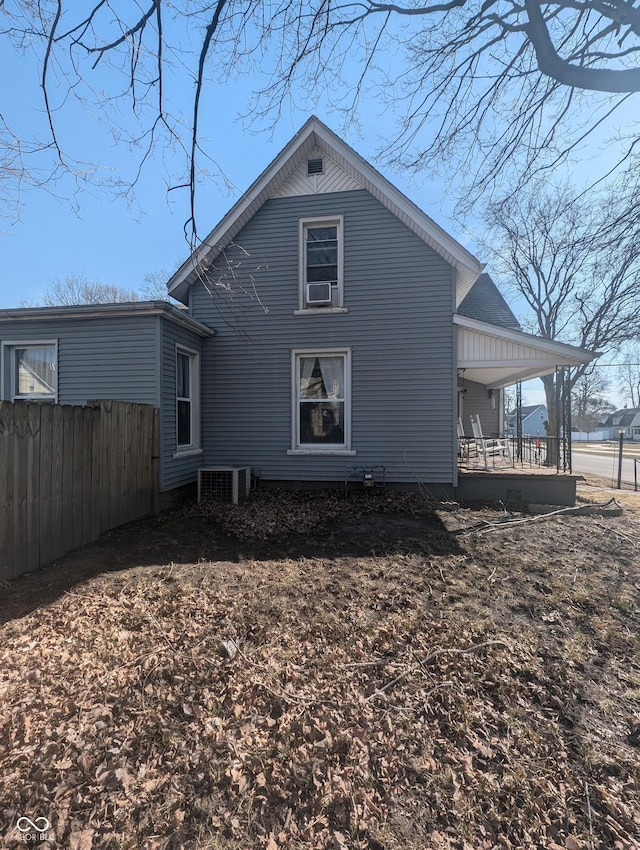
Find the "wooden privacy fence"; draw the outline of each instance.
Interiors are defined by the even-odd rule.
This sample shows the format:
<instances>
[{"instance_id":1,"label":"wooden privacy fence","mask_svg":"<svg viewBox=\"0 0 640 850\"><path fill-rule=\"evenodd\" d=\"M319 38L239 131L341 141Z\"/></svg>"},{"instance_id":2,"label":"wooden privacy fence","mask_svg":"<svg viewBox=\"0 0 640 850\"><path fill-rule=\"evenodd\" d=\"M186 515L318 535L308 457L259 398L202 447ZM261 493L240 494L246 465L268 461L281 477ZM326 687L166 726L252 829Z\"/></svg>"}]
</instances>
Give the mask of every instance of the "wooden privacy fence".
<instances>
[{"instance_id":1,"label":"wooden privacy fence","mask_svg":"<svg viewBox=\"0 0 640 850\"><path fill-rule=\"evenodd\" d=\"M158 412L153 406L115 401L95 401L85 407L17 402L0 402L0 578L11 579L45 564L97 538L99 534L124 523L156 512L158 493Z\"/></svg>"}]
</instances>

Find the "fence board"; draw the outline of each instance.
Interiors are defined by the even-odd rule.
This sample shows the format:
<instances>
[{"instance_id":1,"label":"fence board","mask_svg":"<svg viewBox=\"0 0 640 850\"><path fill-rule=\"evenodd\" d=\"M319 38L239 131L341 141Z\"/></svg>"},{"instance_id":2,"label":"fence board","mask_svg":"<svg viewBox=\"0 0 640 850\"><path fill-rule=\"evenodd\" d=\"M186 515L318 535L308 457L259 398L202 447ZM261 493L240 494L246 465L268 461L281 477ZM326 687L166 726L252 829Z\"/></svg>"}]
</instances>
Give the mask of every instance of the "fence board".
<instances>
[{"instance_id":1,"label":"fence board","mask_svg":"<svg viewBox=\"0 0 640 850\"><path fill-rule=\"evenodd\" d=\"M40 463L39 492L33 495L39 510L39 563L47 563L54 558L53 549L52 511L53 489L52 468L53 460L53 405L43 404L40 411Z\"/></svg>"},{"instance_id":2,"label":"fence board","mask_svg":"<svg viewBox=\"0 0 640 850\"><path fill-rule=\"evenodd\" d=\"M27 426L26 445L26 467L24 471L26 479L26 504L25 508L26 526L26 557L27 569L31 570L37 568L40 563L40 497L43 495L40 482L40 460L41 404L26 404L26 422Z\"/></svg>"},{"instance_id":3,"label":"fence board","mask_svg":"<svg viewBox=\"0 0 640 850\"><path fill-rule=\"evenodd\" d=\"M7 580L13 579L13 561L14 557L13 534L13 500L14 496L13 479L14 457L14 429L13 406L7 402L0 402L0 578Z\"/></svg>"},{"instance_id":4,"label":"fence board","mask_svg":"<svg viewBox=\"0 0 640 850\"><path fill-rule=\"evenodd\" d=\"M26 471L28 448L27 405L16 405L14 412L14 424L13 461L14 465L13 486L13 573L14 577L32 569L27 560L27 481Z\"/></svg>"},{"instance_id":5,"label":"fence board","mask_svg":"<svg viewBox=\"0 0 640 850\"><path fill-rule=\"evenodd\" d=\"M71 550L94 540L101 532L157 511L158 487L156 459L158 450L158 411L148 405L101 401L85 408L43 404L0 402L0 577L10 579L51 561Z\"/></svg>"},{"instance_id":6,"label":"fence board","mask_svg":"<svg viewBox=\"0 0 640 850\"><path fill-rule=\"evenodd\" d=\"M62 488L60 508L60 517L62 528L62 546L63 552L71 551L74 547L73 518L73 461L75 449L75 444L73 430L74 421L73 416L73 406L63 406L62 419L62 441L63 445L62 468Z\"/></svg>"},{"instance_id":7,"label":"fence board","mask_svg":"<svg viewBox=\"0 0 640 850\"><path fill-rule=\"evenodd\" d=\"M102 414L99 407L91 407L91 477L92 481L91 498L91 524L90 539L94 540L98 537L102 528L101 524L102 468Z\"/></svg>"},{"instance_id":8,"label":"fence board","mask_svg":"<svg viewBox=\"0 0 640 850\"><path fill-rule=\"evenodd\" d=\"M54 405L50 407L52 411L51 460L52 479L51 492L51 522L52 526L51 541L51 559L54 560L65 553L63 527L63 502L62 495L63 491L64 423L64 412L65 408L60 405Z\"/></svg>"}]
</instances>

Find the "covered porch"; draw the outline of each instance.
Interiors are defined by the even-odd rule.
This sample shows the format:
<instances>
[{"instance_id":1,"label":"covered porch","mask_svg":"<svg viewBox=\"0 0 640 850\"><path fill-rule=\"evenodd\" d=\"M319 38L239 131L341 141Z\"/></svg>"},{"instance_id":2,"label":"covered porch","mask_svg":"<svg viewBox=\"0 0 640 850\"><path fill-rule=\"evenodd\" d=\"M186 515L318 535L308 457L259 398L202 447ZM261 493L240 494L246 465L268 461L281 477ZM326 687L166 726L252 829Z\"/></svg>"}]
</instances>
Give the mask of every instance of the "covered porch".
<instances>
[{"instance_id":1,"label":"covered porch","mask_svg":"<svg viewBox=\"0 0 640 850\"><path fill-rule=\"evenodd\" d=\"M536 502L546 492L554 497L556 504L572 504L571 498L575 499L575 480L571 483L567 480L566 493L558 488L558 475L571 479L571 429L570 370L590 361L597 355L576 347L540 338L514 329L501 327L456 314L454 321L457 332L458 450L459 486L470 493L502 493L501 499L529 492ZM505 431L504 388L516 385L516 415L521 402L520 382L554 373L556 377L556 424L554 429L546 428L546 433L532 437L523 436L521 427L509 435ZM495 480L497 476L503 479L502 484Z\"/></svg>"}]
</instances>

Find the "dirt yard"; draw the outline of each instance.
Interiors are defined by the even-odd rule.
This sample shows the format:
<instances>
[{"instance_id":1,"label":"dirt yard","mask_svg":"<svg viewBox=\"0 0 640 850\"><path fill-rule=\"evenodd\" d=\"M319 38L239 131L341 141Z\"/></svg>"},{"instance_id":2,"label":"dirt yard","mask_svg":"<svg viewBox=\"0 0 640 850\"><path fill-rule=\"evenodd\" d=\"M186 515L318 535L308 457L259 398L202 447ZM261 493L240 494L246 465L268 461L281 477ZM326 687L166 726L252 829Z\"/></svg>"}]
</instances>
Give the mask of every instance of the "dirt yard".
<instances>
[{"instance_id":1,"label":"dirt yard","mask_svg":"<svg viewBox=\"0 0 640 850\"><path fill-rule=\"evenodd\" d=\"M0 593L0 847L23 847L31 824L45 830L43 846L68 850L165 850L361 848L380 850L579 848L600 850L640 848L640 494L623 494L624 516L520 515L434 503L425 496L378 491L351 495L259 492L244 506L187 507L118 530L38 574L24 577ZM590 487L580 491L584 502L602 503L612 495Z\"/></svg>"}]
</instances>

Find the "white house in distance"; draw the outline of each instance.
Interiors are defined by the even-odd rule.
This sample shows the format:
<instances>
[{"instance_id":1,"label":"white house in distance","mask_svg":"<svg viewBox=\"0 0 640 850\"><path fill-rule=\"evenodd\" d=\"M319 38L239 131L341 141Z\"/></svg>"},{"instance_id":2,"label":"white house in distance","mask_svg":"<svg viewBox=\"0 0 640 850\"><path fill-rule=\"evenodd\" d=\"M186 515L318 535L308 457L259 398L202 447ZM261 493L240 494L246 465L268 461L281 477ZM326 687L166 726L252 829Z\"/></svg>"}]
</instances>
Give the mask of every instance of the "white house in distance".
<instances>
[{"instance_id":1,"label":"white house in distance","mask_svg":"<svg viewBox=\"0 0 640 850\"><path fill-rule=\"evenodd\" d=\"M623 430L625 439L632 439L636 441L640 441L640 408L625 408L616 411L608 416L602 427L603 439L618 439L620 431Z\"/></svg>"}]
</instances>

